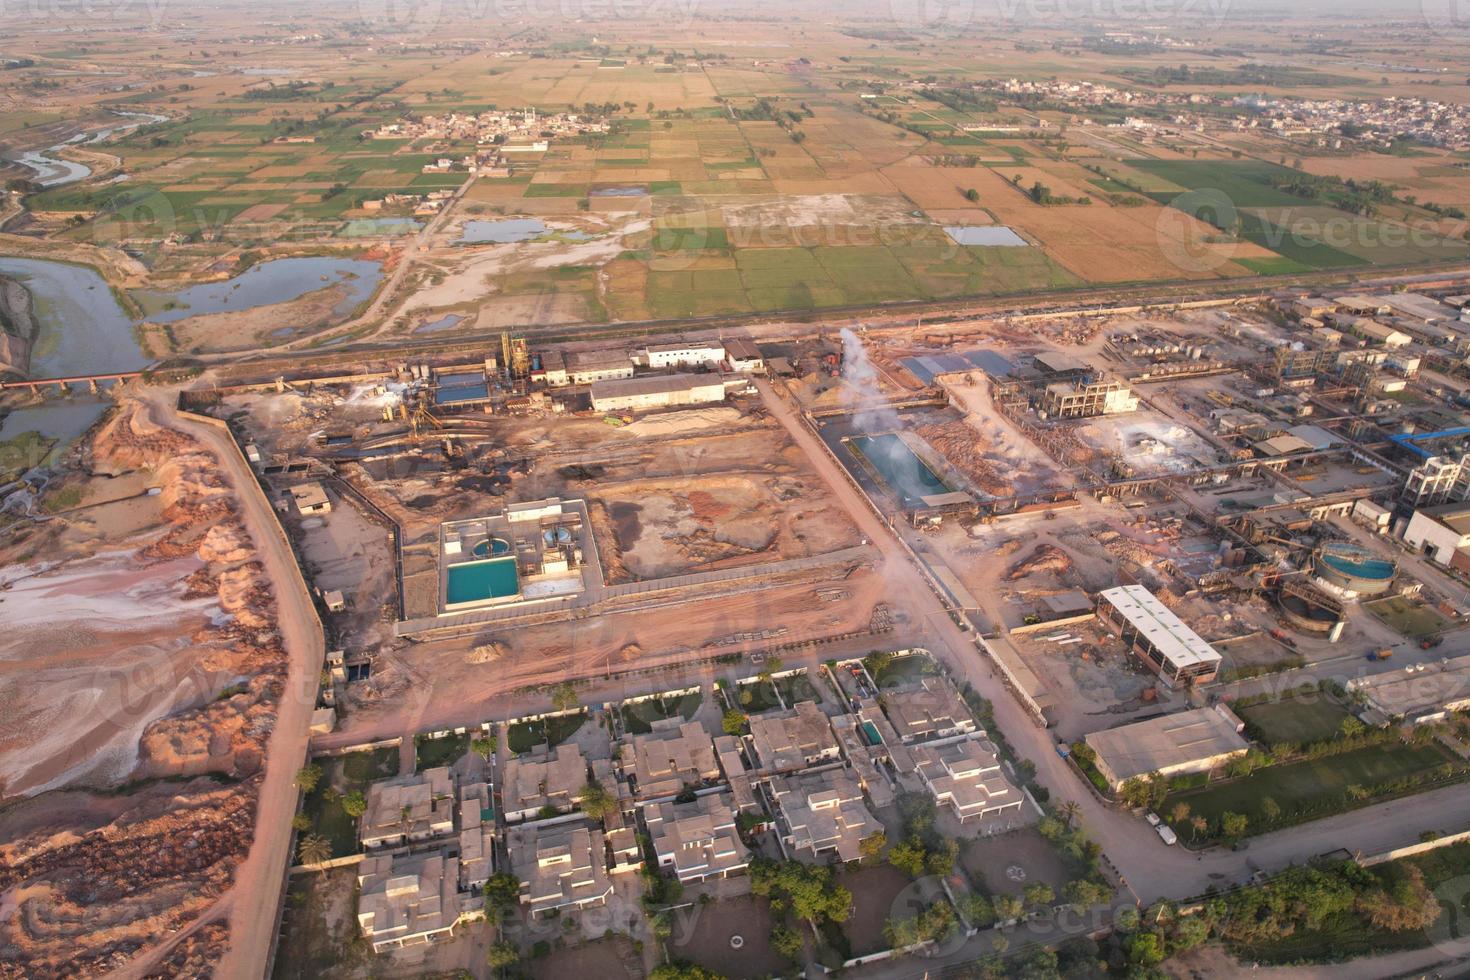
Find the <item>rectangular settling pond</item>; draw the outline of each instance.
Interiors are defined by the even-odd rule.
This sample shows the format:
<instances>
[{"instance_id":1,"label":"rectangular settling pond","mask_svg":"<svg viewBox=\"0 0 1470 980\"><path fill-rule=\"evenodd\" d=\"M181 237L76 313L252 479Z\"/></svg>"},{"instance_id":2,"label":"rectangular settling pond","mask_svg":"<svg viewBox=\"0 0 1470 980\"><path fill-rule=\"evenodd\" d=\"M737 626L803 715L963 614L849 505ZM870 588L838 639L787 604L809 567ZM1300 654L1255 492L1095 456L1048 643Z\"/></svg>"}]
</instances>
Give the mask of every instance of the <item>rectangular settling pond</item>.
<instances>
[{"instance_id":1,"label":"rectangular settling pond","mask_svg":"<svg viewBox=\"0 0 1470 980\"><path fill-rule=\"evenodd\" d=\"M512 554L500 557L451 565L446 568L446 606L452 608L459 605L515 597L520 591L516 561Z\"/></svg>"},{"instance_id":2,"label":"rectangular settling pond","mask_svg":"<svg viewBox=\"0 0 1470 980\"><path fill-rule=\"evenodd\" d=\"M896 433L887 433L879 435L854 437L847 442L849 449L874 467L888 486L911 502L926 496L950 492L950 488L922 461Z\"/></svg>"}]
</instances>

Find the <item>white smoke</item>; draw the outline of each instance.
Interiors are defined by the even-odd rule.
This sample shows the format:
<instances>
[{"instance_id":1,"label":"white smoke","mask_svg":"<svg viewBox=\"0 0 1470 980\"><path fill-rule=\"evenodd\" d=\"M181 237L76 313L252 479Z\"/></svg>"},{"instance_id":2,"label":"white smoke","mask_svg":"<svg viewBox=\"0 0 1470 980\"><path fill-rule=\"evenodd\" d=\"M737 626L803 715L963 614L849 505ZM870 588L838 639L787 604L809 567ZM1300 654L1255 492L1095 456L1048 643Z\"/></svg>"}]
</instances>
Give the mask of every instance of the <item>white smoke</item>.
<instances>
[{"instance_id":1,"label":"white smoke","mask_svg":"<svg viewBox=\"0 0 1470 980\"><path fill-rule=\"evenodd\" d=\"M861 340L849 327L840 331L844 355L842 375L846 385L843 392L844 402L853 414L856 427L866 434L877 434L900 431L903 427L902 419L887 403L879 381L879 372L869 357Z\"/></svg>"}]
</instances>

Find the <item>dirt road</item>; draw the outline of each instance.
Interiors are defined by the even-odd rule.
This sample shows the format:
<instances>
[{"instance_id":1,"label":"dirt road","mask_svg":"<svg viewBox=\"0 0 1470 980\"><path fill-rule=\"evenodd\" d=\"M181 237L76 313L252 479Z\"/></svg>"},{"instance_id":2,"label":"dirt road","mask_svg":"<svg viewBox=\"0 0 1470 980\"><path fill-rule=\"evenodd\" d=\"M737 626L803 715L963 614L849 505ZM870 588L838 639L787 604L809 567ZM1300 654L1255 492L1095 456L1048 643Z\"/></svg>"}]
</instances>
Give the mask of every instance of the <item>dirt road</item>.
<instances>
[{"instance_id":1,"label":"dirt road","mask_svg":"<svg viewBox=\"0 0 1470 980\"><path fill-rule=\"evenodd\" d=\"M314 333L295 341L272 348L269 353L274 354L298 348L319 346L324 339L347 334L366 324L377 324L376 329L368 333L369 338L388 327L389 319L384 315L389 305L394 303L398 291L421 252L448 219L450 214L476 180L476 175L471 175L445 203L438 213L428 221L404 249L394 270L380 288L368 307L358 316L326 332Z\"/></svg>"},{"instance_id":2,"label":"dirt road","mask_svg":"<svg viewBox=\"0 0 1470 980\"><path fill-rule=\"evenodd\" d=\"M1145 902L1164 897L1185 898L1202 894L1211 884L1222 887L1246 881L1256 869L1272 871L1339 847L1371 853L1416 841L1421 830L1433 828L1445 833L1463 829L1470 806L1470 785L1458 785L1357 811L1253 839L1245 851L1216 850L1197 854L1180 847L1166 847L1144 821L1101 802L1082 784L1080 776L1055 752L1051 732L1038 727L993 673L972 635L959 630L893 531L882 522L818 440L799 419L795 408L773 390L766 380L757 383L771 415L783 424L867 538L885 555L880 570L890 585L890 602L907 608L921 632L915 639L944 659L952 671L992 702L997 725L1020 753L1036 765L1038 779L1055 801L1074 800L1080 805L1082 823L1123 875L1133 896Z\"/></svg>"},{"instance_id":3,"label":"dirt road","mask_svg":"<svg viewBox=\"0 0 1470 980\"><path fill-rule=\"evenodd\" d=\"M294 777L306 758L310 720L325 652L323 631L315 606L301 579L294 555L270 505L226 430L179 413L175 407L176 390L160 389L146 391L150 417L159 424L189 434L222 461L222 475L234 489L241 519L251 536L276 598L279 630L290 659L289 672L268 746L265 771L256 817L255 835L248 856L238 869L232 887L196 926L228 915L230 927L229 947L217 975L234 978L262 978L270 971L268 957L289 856L290 821L298 803ZM118 975L141 975L149 966L138 960ZM158 959L168 947L160 947L150 959Z\"/></svg>"}]
</instances>

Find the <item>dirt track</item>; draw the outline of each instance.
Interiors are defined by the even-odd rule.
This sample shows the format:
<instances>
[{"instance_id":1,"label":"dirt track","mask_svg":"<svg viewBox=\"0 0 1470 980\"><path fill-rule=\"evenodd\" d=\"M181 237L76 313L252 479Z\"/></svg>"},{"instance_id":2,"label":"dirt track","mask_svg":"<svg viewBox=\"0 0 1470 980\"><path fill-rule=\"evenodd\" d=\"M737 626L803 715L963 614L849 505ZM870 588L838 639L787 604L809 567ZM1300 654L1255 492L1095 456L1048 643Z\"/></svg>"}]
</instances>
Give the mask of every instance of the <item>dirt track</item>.
<instances>
[{"instance_id":1,"label":"dirt track","mask_svg":"<svg viewBox=\"0 0 1470 980\"><path fill-rule=\"evenodd\" d=\"M310 713L314 706L318 676L325 654L322 627L310 595L305 591L294 557L270 505L226 430L176 412L174 390L148 390L149 416L158 424L186 432L214 453L222 465L222 474L235 491L240 517L251 536L275 593L280 619L277 624L290 659L290 669L268 747L265 774L256 815L256 831L248 856L238 870L234 883L216 906L191 927L117 973L121 978L145 975L176 943L206 923L228 916L230 931L229 948L219 966L218 976L234 978L266 977L291 837L289 823L298 803L294 776L305 760Z\"/></svg>"}]
</instances>

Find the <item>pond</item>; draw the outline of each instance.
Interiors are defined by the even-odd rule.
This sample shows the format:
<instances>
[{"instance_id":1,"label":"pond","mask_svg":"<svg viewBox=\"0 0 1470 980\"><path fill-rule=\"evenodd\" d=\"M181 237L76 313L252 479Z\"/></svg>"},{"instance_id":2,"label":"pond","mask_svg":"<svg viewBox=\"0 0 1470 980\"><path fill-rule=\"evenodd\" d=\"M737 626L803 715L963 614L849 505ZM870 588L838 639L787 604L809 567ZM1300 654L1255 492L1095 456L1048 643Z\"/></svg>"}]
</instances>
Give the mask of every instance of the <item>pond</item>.
<instances>
[{"instance_id":1,"label":"pond","mask_svg":"<svg viewBox=\"0 0 1470 980\"><path fill-rule=\"evenodd\" d=\"M45 462L49 462L101 417L111 403L103 400L87 398L73 400L48 402L40 405L23 407L11 411L0 425L0 442L6 442L27 432L36 432L58 443Z\"/></svg>"},{"instance_id":2,"label":"pond","mask_svg":"<svg viewBox=\"0 0 1470 980\"><path fill-rule=\"evenodd\" d=\"M966 246L1026 247L1029 243L1009 227L998 225L990 226L946 226L945 231L955 243Z\"/></svg>"},{"instance_id":3,"label":"pond","mask_svg":"<svg viewBox=\"0 0 1470 980\"><path fill-rule=\"evenodd\" d=\"M438 332L451 329L465 319L463 315L457 314L447 314L435 320L423 324L414 329L413 333L417 334Z\"/></svg>"},{"instance_id":4,"label":"pond","mask_svg":"<svg viewBox=\"0 0 1470 980\"><path fill-rule=\"evenodd\" d=\"M381 277L381 262L330 257L298 257L273 260L255 265L239 276L219 282L201 284L172 293L144 291L139 294L153 309L168 303L173 305L145 318L152 323L168 323L203 314L245 310L292 301L310 292L338 284L346 286L346 294L334 307L333 313L343 317L371 296Z\"/></svg>"},{"instance_id":5,"label":"pond","mask_svg":"<svg viewBox=\"0 0 1470 980\"><path fill-rule=\"evenodd\" d=\"M550 230L541 220L533 218L518 218L497 220L470 220L465 223L459 242L467 244L477 244L492 243L500 244L527 241L541 236Z\"/></svg>"}]
</instances>

